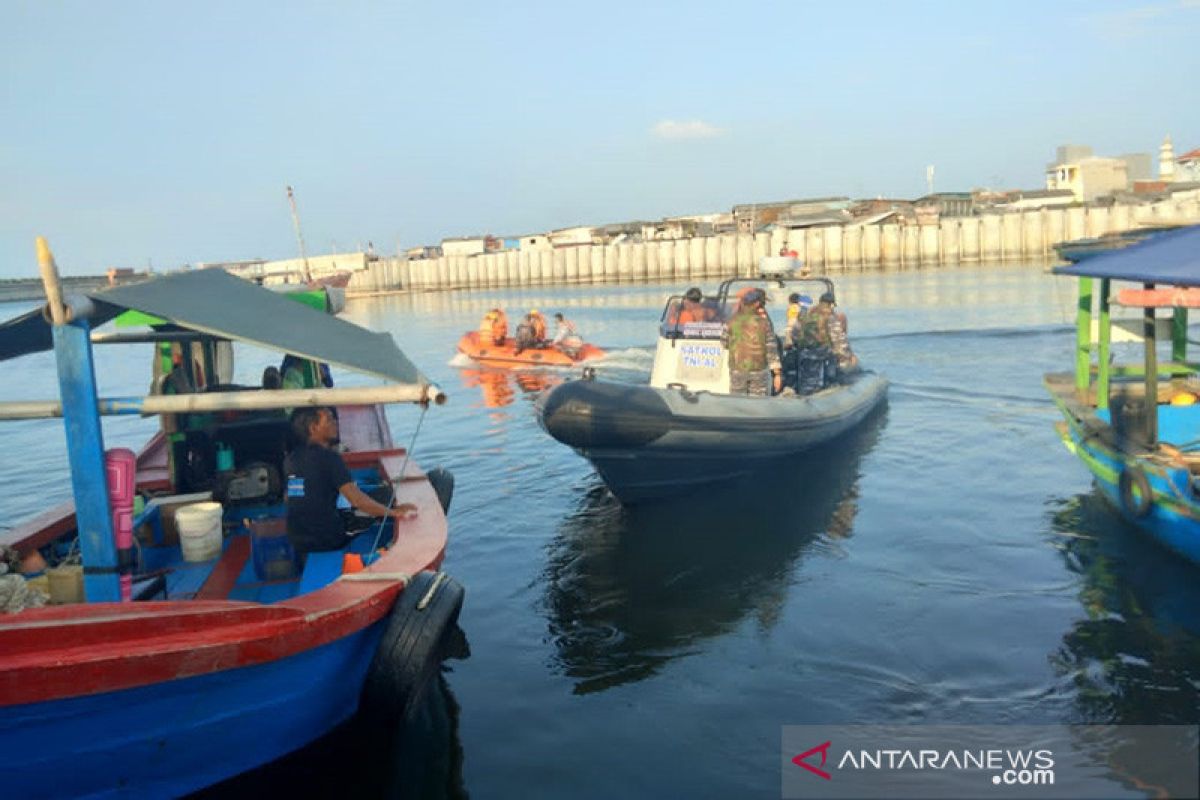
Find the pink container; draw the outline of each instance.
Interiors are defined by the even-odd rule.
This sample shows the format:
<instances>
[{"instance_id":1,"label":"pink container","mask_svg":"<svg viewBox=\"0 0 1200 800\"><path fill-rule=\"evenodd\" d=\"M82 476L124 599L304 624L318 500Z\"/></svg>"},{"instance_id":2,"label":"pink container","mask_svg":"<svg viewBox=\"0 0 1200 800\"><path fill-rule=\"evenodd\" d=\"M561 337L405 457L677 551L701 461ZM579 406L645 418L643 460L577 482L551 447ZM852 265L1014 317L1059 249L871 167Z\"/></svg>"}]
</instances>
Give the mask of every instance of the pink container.
<instances>
[{"instance_id":1,"label":"pink container","mask_svg":"<svg viewBox=\"0 0 1200 800\"><path fill-rule=\"evenodd\" d=\"M132 547L133 541L132 509L115 509L112 513L114 539L118 548Z\"/></svg>"},{"instance_id":2,"label":"pink container","mask_svg":"<svg viewBox=\"0 0 1200 800\"><path fill-rule=\"evenodd\" d=\"M122 448L115 448L107 451L105 455L105 464L109 503L112 510L112 517L115 547L118 551L131 549L133 545L132 520L133 501L136 481L136 455L130 450ZM131 601L131 575L125 574L120 576L120 591L122 601L127 602Z\"/></svg>"},{"instance_id":3,"label":"pink container","mask_svg":"<svg viewBox=\"0 0 1200 800\"><path fill-rule=\"evenodd\" d=\"M136 455L130 450L122 448L115 448L107 451L105 455L105 464L109 499L111 507L115 509L122 508L132 509L136 478Z\"/></svg>"}]
</instances>

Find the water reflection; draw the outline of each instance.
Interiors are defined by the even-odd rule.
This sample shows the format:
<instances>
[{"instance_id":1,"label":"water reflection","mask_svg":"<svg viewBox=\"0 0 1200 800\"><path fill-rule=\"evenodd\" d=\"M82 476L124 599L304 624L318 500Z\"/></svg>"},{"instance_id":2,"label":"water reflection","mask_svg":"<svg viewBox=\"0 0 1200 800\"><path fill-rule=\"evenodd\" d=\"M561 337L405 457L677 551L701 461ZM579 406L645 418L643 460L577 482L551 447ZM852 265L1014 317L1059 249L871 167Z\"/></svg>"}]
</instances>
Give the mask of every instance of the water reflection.
<instances>
[{"instance_id":1,"label":"water reflection","mask_svg":"<svg viewBox=\"0 0 1200 800\"><path fill-rule=\"evenodd\" d=\"M861 461L877 442L888 415L885 406L848 435L788 463L778 463L755 477L674 502L624 508L600 485L584 494L576 511L565 520L550 547L544 603L557 653L557 666L575 681L576 694L598 691L653 675L669 661L699 650L700 640L721 635L750 618L767 629L779 616L802 555L815 551L835 556L854 531Z\"/></svg>"},{"instance_id":2,"label":"water reflection","mask_svg":"<svg viewBox=\"0 0 1200 800\"><path fill-rule=\"evenodd\" d=\"M463 384L467 389L479 387L482 397L483 405L488 408L498 408L513 404L517 390L526 395L535 395L543 390L563 382L566 376L536 371L521 371L481 368L460 368L460 373Z\"/></svg>"},{"instance_id":3,"label":"water reflection","mask_svg":"<svg viewBox=\"0 0 1200 800\"><path fill-rule=\"evenodd\" d=\"M1095 491L1065 500L1052 516L1052 530L1061 537L1058 544L1068 569L1081 577L1079 597L1085 616L1073 625L1051 660L1060 674L1072 682L1079 722L1093 724L1199 724L1200 715L1200 570L1154 543L1118 518Z\"/></svg>"},{"instance_id":4,"label":"water reflection","mask_svg":"<svg viewBox=\"0 0 1200 800\"><path fill-rule=\"evenodd\" d=\"M190 796L196 800L269 796L415 798L426 800L464 800L468 797L463 778L463 750L459 735L460 707L443 674L437 674L419 704L397 730L380 732L358 716L310 745L275 762Z\"/></svg>"}]
</instances>

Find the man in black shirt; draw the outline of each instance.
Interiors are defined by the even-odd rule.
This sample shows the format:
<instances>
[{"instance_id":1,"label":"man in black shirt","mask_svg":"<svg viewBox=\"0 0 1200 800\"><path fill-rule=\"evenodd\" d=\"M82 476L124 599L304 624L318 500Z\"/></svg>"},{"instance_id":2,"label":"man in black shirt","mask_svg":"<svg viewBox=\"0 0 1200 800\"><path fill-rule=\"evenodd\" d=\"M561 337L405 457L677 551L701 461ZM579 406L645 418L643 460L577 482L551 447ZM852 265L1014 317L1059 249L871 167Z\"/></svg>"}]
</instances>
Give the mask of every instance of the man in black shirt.
<instances>
[{"instance_id":1,"label":"man in black shirt","mask_svg":"<svg viewBox=\"0 0 1200 800\"><path fill-rule=\"evenodd\" d=\"M416 508L411 504L402 504L390 509L365 494L356 484L341 457L333 448L339 437L338 421L329 408L297 408L292 415L292 430L300 444L289 453L285 461L287 476L287 523L289 539L298 553L341 549L348 542L345 527L337 508L337 497L339 493L355 508L373 517L393 516L396 520L411 518Z\"/></svg>"}]
</instances>

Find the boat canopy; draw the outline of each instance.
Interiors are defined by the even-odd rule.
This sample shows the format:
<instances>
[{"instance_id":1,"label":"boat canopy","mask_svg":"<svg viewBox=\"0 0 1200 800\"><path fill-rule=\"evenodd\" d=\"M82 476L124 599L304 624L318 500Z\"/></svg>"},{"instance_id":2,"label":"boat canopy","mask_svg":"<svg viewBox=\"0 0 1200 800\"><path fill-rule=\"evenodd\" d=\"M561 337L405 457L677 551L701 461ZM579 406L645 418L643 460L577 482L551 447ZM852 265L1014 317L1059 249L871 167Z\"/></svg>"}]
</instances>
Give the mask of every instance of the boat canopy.
<instances>
[{"instance_id":1,"label":"boat canopy","mask_svg":"<svg viewBox=\"0 0 1200 800\"><path fill-rule=\"evenodd\" d=\"M1200 226L1187 227L1155 234L1140 242L1127 247L1096 255L1076 263L1054 268L1054 274L1133 281L1147 284L1185 286L1200 286Z\"/></svg>"},{"instance_id":2,"label":"boat canopy","mask_svg":"<svg viewBox=\"0 0 1200 800\"><path fill-rule=\"evenodd\" d=\"M147 281L86 293L93 306L90 320L94 328L131 309L196 332L273 349L320 362L325 362L398 383L428 385L428 381L400 350L390 334L372 332L234 276L219 268L173 273ZM40 307L0 325L0 361L53 348L51 328Z\"/></svg>"}]
</instances>

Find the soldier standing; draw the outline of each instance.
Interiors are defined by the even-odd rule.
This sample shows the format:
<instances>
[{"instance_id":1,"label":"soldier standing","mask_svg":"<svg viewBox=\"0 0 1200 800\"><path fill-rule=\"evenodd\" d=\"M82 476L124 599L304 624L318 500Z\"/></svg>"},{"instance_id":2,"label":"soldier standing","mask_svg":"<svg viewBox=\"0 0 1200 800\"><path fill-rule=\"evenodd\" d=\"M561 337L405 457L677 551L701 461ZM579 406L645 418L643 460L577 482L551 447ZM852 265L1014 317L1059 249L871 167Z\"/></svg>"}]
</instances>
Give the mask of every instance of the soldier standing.
<instances>
[{"instance_id":1,"label":"soldier standing","mask_svg":"<svg viewBox=\"0 0 1200 800\"><path fill-rule=\"evenodd\" d=\"M755 288L743 296L740 308L725 325L722 332L722 344L727 349L730 374L730 393L769 397L773 390L779 392L782 383L781 368L776 338L770 319L763 308L766 298L765 293L760 289Z\"/></svg>"}]
</instances>

